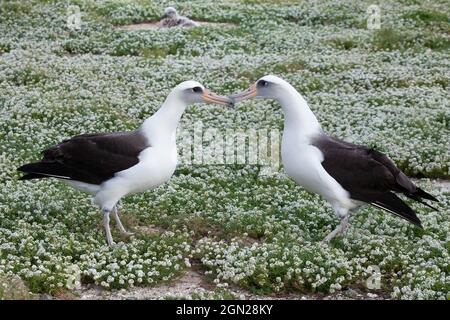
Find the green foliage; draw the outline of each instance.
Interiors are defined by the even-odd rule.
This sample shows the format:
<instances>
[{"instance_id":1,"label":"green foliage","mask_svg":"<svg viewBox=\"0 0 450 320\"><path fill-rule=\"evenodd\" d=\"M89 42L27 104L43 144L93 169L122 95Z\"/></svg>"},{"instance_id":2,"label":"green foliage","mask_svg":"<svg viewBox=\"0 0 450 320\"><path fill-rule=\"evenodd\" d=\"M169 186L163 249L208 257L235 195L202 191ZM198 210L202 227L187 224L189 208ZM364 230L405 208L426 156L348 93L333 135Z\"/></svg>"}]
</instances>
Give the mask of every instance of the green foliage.
<instances>
[{"instance_id":1,"label":"green foliage","mask_svg":"<svg viewBox=\"0 0 450 320\"><path fill-rule=\"evenodd\" d=\"M421 21L426 23L439 22L449 22L449 19L446 13L442 12L426 10L417 10L402 15L402 18L407 19L418 21Z\"/></svg>"},{"instance_id":2,"label":"green foliage","mask_svg":"<svg viewBox=\"0 0 450 320\"><path fill-rule=\"evenodd\" d=\"M369 266L376 265L382 270L382 289L387 297L406 299L448 299L448 267L449 193L431 180L417 181L421 187L438 197L437 212L419 205L414 206L424 225L424 232L375 208L365 208L352 216L348 233L325 246L318 243L338 222L324 200L301 189L281 172L261 177L261 168L253 165L226 165L208 166L181 164L169 183L157 189L123 199L119 210L127 227L137 234L131 239L121 239L114 228L114 237L121 241L116 249L106 247L99 211L86 196L56 181L18 181L17 166L38 159L42 150L68 137L82 133L133 130L157 110L172 87L184 80L195 79L218 93L227 94L244 89L264 74L276 74L286 79L305 97L326 132L355 143L373 146L389 155L398 166L412 177L450 178L448 87L448 9L445 3L430 3L426 9L421 3L382 1L382 30L366 30L366 2L255 1L251 0L184 2L177 5L181 13L201 21L218 22L191 29L150 30L126 30L117 27L123 24L158 21L166 1L74 0L83 13L81 31L67 29L65 1L30 1L2 1L0 8L0 298L34 297L27 292L56 294L72 288L72 284L95 284L111 289L150 286L176 281L195 261L217 288L206 292L191 292L189 299L226 299L235 297L234 287L261 293L327 294L365 286ZM253 100L236 106L234 110L206 105L188 107L179 127L188 131L197 120L223 134L230 128L283 129L283 116L279 105L273 101ZM8 277L14 277L18 282L11 286Z\"/></svg>"}]
</instances>

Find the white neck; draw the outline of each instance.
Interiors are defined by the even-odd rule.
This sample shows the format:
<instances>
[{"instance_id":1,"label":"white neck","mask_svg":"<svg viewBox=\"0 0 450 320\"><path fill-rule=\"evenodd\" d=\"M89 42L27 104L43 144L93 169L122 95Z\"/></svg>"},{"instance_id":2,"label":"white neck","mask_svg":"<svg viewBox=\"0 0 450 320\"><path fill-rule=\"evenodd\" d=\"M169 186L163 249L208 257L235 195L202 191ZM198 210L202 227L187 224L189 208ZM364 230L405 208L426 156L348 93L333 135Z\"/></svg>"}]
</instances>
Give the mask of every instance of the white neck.
<instances>
[{"instance_id":1,"label":"white neck","mask_svg":"<svg viewBox=\"0 0 450 320\"><path fill-rule=\"evenodd\" d=\"M158 111L150 117L146 119L140 128L147 138L152 146L159 144L175 143L175 138L177 127L182 115L187 107L187 103L182 100L177 92L171 92L167 97L165 101Z\"/></svg>"},{"instance_id":2,"label":"white neck","mask_svg":"<svg viewBox=\"0 0 450 320\"><path fill-rule=\"evenodd\" d=\"M285 116L284 127L284 131L293 131L305 137L315 134L321 131L321 127L317 119L309 107L305 99L289 83L285 83L282 88L282 92L277 99L281 105Z\"/></svg>"}]
</instances>

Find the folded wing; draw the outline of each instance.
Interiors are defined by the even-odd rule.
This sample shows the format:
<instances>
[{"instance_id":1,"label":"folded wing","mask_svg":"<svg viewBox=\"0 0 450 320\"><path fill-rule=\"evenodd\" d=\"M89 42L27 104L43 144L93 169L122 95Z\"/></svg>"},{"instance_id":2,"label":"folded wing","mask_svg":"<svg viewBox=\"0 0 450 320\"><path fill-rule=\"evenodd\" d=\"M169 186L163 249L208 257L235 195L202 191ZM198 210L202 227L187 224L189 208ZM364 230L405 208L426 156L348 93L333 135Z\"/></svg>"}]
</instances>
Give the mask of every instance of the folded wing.
<instances>
[{"instance_id":1,"label":"folded wing","mask_svg":"<svg viewBox=\"0 0 450 320\"><path fill-rule=\"evenodd\" d=\"M139 131L131 131L133 132L90 134L79 135L64 141L57 145L43 151L43 159L39 162L23 165L17 170L28 173L21 178L22 180L48 177L53 177L79 181L92 184L99 184L111 178L118 172L130 168L139 162L138 156L145 148L149 147L147 140Z\"/></svg>"},{"instance_id":2,"label":"folded wing","mask_svg":"<svg viewBox=\"0 0 450 320\"><path fill-rule=\"evenodd\" d=\"M423 199L437 201L436 198L419 188L402 172L395 165L387 156L373 149L356 145L327 136L322 135L313 141L313 145L320 149L324 156L322 165L327 172L345 189L349 192L352 199L366 202L399 216L420 227L421 223L415 212L393 192L402 193L412 199L431 207Z\"/></svg>"}]
</instances>

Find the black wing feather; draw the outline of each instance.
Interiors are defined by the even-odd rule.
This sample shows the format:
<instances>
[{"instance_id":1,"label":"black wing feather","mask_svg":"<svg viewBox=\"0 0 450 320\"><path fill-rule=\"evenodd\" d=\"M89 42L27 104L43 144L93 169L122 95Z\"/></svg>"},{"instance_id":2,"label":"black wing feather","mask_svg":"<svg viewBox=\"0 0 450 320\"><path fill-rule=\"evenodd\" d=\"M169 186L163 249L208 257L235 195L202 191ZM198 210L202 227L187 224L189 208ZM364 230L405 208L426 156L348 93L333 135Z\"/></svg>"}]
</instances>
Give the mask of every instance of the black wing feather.
<instances>
[{"instance_id":1,"label":"black wing feather","mask_svg":"<svg viewBox=\"0 0 450 320\"><path fill-rule=\"evenodd\" d=\"M138 163L138 156L141 151L149 146L145 137L138 131L118 133L85 134L73 137L43 151L43 158L40 162L23 165L17 170L27 173L22 179L27 179L40 178L52 176L94 184L99 184L113 177L115 173L131 167Z\"/></svg>"},{"instance_id":2,"label":"black wing feather","mask_svg":"<svg viewBox=\"0 0 450 320\"><path fill-rule=\"evenodd\" d=\"M422 228L421 222L414 211L407 204L401 200L398 196L391 192L385 192L387 193L378 194L373 197L370 203L381 208L398 216L408 221L421 228Z\"/></svg>"},{"instance_id":3,"label":"black wing feather","mask_svg":"<svg viewBox=\"0 0 450 320\"><path fill-rule=\"evenodd\" d=\"M392 192L402 193L410 198L426 205L434 209L434 208L424 202L422 198L437 201L437 199L415 186L413 182L402 172L395 165L387 156L373 149L356 145L331 137L322 135L313 141L313 145L319 148L325 157L322 163L324 168L343 188L349 192L352 199L361 201L372 204L399 216L420 227L421 225L420 221L413 210L404 202Z\"/></svg>"}]
</instances>

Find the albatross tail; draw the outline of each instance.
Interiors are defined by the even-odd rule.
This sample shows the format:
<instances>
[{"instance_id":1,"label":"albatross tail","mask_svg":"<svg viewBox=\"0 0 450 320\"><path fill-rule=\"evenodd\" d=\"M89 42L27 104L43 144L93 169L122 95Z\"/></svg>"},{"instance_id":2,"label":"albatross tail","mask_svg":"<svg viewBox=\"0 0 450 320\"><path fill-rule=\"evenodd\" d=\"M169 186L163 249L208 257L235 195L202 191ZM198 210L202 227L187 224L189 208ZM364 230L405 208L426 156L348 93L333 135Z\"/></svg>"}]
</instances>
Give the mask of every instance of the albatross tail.
<instances>
[{"instance_id":1,"label":"albatross tail","mask_svg":"<svg viewBox=\"0 0 450 320\"><path fill-rule=\"evenodd\" d=\"M372 201L371 204L389 212L402 218L405 219L420 228L423 228L420 220L417 216L413 209L409 206L395 194L390 192L388 192L377 196L375 201Z\"/></svg>"},{"instance_id":2,"label":"albatross tail","mask_svg":"<svg viewBox=\"0 0 450 320\"><path fill-rule=\"evenodd\" d=\"M439 202L439 200L430 194L424 191L424 190L417 187L415 192L414 195L416 195L421 198L437 202Z\"/></svg>"},{"instance_id":3,"label":"albatross tail","mask_svg":"<svg viewBox=\"0 0 450 320\"><path fill-rule=\"evenodd\" d=\"M33 173L29 173L27 174L26 174L20 177L19 180L25 180L38 179L48 177L43 175Z\"/></svg>"},{"instance_id":4,"label":"albatross tail","mask_svg":"<svg viewBox=\"0 0 450 320\"><path fill-rule=\"evenodd\" d=\"M26 180L44 178L49 177L53 177L63 179L70 179L69 172L65 172L64 168L56 162L37 162L35 163L31 163L23 165L17 169L17 170L26 174L18 180Z\"/></svg>"}]
</instances>

